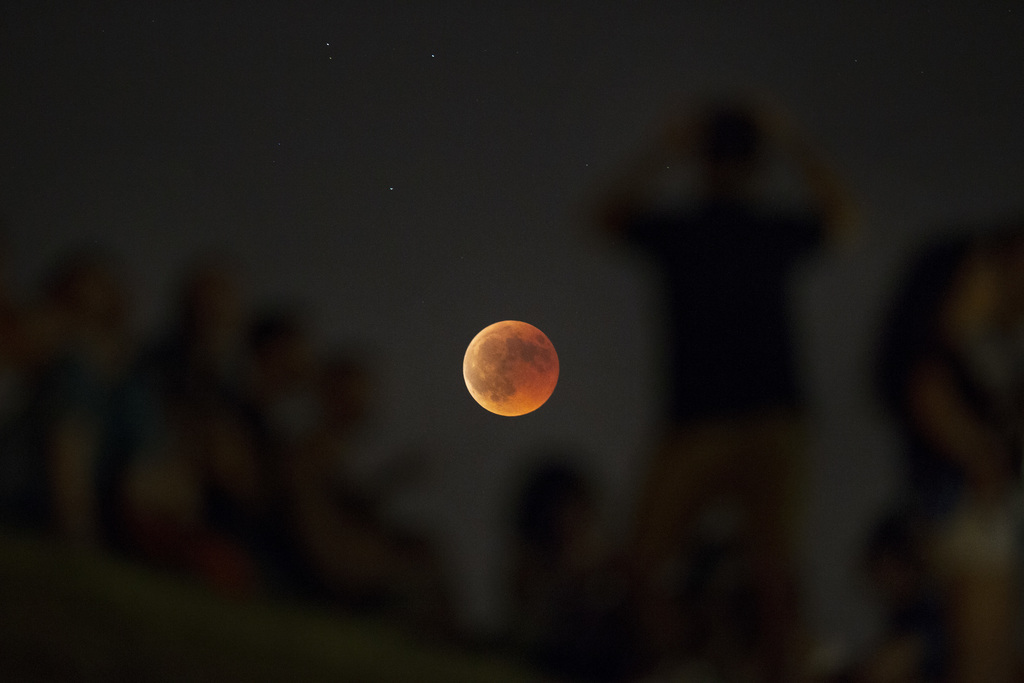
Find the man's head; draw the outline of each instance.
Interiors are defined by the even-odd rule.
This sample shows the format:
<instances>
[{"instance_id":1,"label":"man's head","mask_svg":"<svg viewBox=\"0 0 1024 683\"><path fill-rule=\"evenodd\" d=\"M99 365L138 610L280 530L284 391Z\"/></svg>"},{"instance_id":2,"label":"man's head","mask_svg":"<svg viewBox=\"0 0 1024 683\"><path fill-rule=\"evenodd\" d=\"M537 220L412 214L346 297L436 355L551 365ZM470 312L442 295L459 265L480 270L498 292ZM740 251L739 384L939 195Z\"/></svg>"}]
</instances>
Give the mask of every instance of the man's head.
<instances>
[{"instance_id":1,"label":"man's head","mask_svg":"<svg viewBox=\"0 0 1024 683\"><path fill-rule=\"evenodd\" d=\"M744 107L729 105L714 107L710 110L704 122L699 151L708 193L715 196L731 196L744 193L760 160L762 147L762 132L752 113Z\"/></svg>"}]
</instances>

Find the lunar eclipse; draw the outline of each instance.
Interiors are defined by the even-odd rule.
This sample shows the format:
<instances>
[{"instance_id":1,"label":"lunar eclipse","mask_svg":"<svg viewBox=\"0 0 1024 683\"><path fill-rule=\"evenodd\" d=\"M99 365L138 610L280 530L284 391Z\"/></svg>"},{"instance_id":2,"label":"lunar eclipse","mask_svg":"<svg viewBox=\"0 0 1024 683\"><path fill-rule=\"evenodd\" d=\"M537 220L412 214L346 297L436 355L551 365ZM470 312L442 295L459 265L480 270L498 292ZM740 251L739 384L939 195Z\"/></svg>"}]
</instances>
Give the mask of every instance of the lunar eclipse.
<instances>
[{"instance_id":1,"label":"lunar eclipse","mask_svg":"<svg viewBox=\"0 0 1024 683\"><path fill-rule=\"evenodd\" d=\"M493 413L504 416L519 416L532 412L545 403L554 391L559 376L559 361L553 345L541 330L525 322L510 320L495 323L481 330L471 341L464 356L463 373L469 393L484 408Z\"/></svg>"}]
</instances>

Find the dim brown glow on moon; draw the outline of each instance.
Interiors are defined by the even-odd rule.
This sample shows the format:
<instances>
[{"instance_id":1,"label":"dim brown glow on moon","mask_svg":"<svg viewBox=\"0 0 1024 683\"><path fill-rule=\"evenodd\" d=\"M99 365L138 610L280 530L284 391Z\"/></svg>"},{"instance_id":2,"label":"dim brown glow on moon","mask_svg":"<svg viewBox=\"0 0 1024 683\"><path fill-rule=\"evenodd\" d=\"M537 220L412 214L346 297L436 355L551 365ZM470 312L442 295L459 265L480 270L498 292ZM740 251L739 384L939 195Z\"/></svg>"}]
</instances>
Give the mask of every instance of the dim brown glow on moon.
<instances>
[{"instance_id":1,"label":"dim brown glow on moon","mask_svg":"<svg viewBox=\"0 0 1024 683\"><path fill-rule=\"evenodd\" d=\"M559 362L554 347L543 332L528 323L510 320L495 323L481 330L469 344L464 358L463 375L469 392L480 405L489 411L504 416L517 416L532 412L545 403L554 391L559 376Z\"/></svg>"}]
</instances>

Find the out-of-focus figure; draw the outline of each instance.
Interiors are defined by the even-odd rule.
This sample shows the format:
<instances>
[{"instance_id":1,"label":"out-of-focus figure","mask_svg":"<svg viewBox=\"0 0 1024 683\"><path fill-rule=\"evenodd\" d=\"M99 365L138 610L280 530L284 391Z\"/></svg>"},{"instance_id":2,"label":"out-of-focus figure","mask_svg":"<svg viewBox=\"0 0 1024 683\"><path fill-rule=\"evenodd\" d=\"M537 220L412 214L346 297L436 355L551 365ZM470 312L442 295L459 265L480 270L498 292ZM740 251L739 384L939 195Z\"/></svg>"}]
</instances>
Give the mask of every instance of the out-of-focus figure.
<instances>
[{"instance_id":1,"label":"out-of-focus figure","mask_svg":"<svg viewBox=\"0 0 1024 683\"><path fill-rule=\"evenodd\" d=\"M389 521L383 510L391 482L378 481L376 486L356 485L347 475L354 445L372 412L373 381L370 369L357 356L335 355L323 361L313 383L314 413L310 432L294 443L280 465L292 535L313 579L325 595L348 609L382 611L436 637L447 637L454 634L451 594L438 554L426 539ZM402 477L402 472L394 471L393 476Z\"/></svg>"},{"instance_id":2,"label":"out-of-focus figure","mask_svg":"<svg viewBox=\"0 0 1024 683\"><path fill-rule=\"evenodd\" d=\"M513 550L513 640L543 670L574 680L597 681L630 681L639 668L636 626L621 575L612 565L609 546L598 519L597 502L582 473L552 457L529 474L520 491L515 514L515 542Z\"/></svg>"},{"instance_id":3,"label":"out-of-focus figure","mask_svg":"<svg viewBox=\"0 0 1024 683\"><path fill-rule=\"evenodd\" d=\"M207 466L205 497L206 522L221 533L242 543L266 587L281 594L305 594L309 581L309 572L298 546L290 507L292 494L287 475L289 463L299 445L309 438L316 424L317 406L315 389L316 363L312 340L306 324L295 310L287 309L258 315L248 327L240 411L218 422Z\"/></svg>"},{"instance_id":4,"label":"out-of-focus figure","mask_svg":"<svg viewBox=\"0 0 1024 683\"><path fill-rule=\"evenodd\" d=\"M116 444L119 438L119 388L129 357L125 296L115 268L101 255L81 253L64 260L49 277L41 305L30 313L22 330L33 368L30 395L5 435L5 455L20 462L17 490L13 507L18 523L47 530L76 545L102 545L116 535L121 483Z\"/></svg>"},{"instance_id":5,"label":"out-of-focus figure","mask_svg":"<svg viewBox=\"0 0 1024 683\"><path fill-rule=\"evenodd\" d=\"M15 300L8 288L6 273L8 255L5 242L0 247L0 523L7 525L35 524L39 521L39 501L35 500L41 475L37 462L26 456L26 422L25 413L32 383L42 357L40 345L34 345L30 315L27 309Z\"/></svg>"},{"instance_id":6,"label":"out-of-focus figure","mask_svg":"<svg viewBox=\"0 0 1024 683\"><path fill-rule=\"evenodd\" d=\"M31 357L27 336L25 311L9 290L9 284L7 280L7 268L8 256L5 236L0 232L0 430L20 411L24 401L25 377Z\"/></svg>"},{"instance_id":7,"label":"out-of-focus figure","mask_svg":"<svg viewBox=\"0 0 1024 683\"><path fill-rule=\"evenodd\" d=\"M253 445L244 426L241 382L244 358L244 317L237 279L224 263L202 264L190 272L182 286L173 326L136 362L125 392L131 397L133 433L125 505L129 549L159 564L195 571L220 588L235 594L253 591L256 573L239 540L210 524L209 505L217 490L241 486L223 482L238 479L248 480L249 498L255 497L256 477L252 456Z\"/></svg>"},{"instance_id":8,"label":"out-of-focus figure","mask_svg":"<svg viewBox=\"0 0 1024 683\"><path fill-rule=\"evenodd\" d=\"M651 637L656 639L671 629L672 618L662 606L670 569L689 556L686 546L702 510L717 499L726 499L741 512L744 538L752 553L759 646L763 665L773 680L792 680L792 671L798 667L796 647L798 624L793 563L794 526L804 418L790 312L789 285L794 266L828 240L846 239L853 225L851 205L833 170L780 118L746 105L714 105L693 118L674 123L656 145L607 192L601 215L608 228L649 253L663 278L666 316L668 406L664 439L649 465L637 510L632 562L648 596ZM805 195L799 205L789 208L760 191L775 162L791 163ZM696 188L684 196L660 197L656 192L661 180L681 168L693 172Z\"/></svg>"},{"instance_id":9,"label":"out-of-focus figure","mask_svg":"<svg viewBox=\"0 0 1024 683\"><path fill-rule=\"evenodd\" d=\"M1019 267L1020 231L992 239L954 238L925 247L915 256L886 326L879 357L883 392L903 431L910 502L929 533L933 571L941 582L949 622L952 681L1014 681L1020 643L1021 499L1019 476L1024 379L1021 369Z\"/></svg>"}]
</instances>

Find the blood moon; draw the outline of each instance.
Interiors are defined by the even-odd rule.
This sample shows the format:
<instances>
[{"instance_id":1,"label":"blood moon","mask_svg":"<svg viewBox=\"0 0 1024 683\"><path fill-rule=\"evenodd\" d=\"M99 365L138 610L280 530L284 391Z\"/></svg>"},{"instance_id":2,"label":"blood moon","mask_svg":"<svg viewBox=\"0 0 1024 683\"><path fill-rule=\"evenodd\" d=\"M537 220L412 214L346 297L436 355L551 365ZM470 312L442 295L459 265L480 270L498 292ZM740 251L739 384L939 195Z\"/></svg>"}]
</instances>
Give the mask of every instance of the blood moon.
<instances>
[{"instance_id":1,"label":"blood moon","mask_svg":"<svg viewBox=\"0 0 1024 683\"><path fill-rule=\"evenodd\" d=\"M545 334L534 326L521 321L507 320L492 324L480 331L471 341L464 356L463 373L467 388L474 399L488 411L505 416L518 416L532 412L545 403L554 391L559 376L559 362L555 349Z\"/></svg>"}]
</instances>

